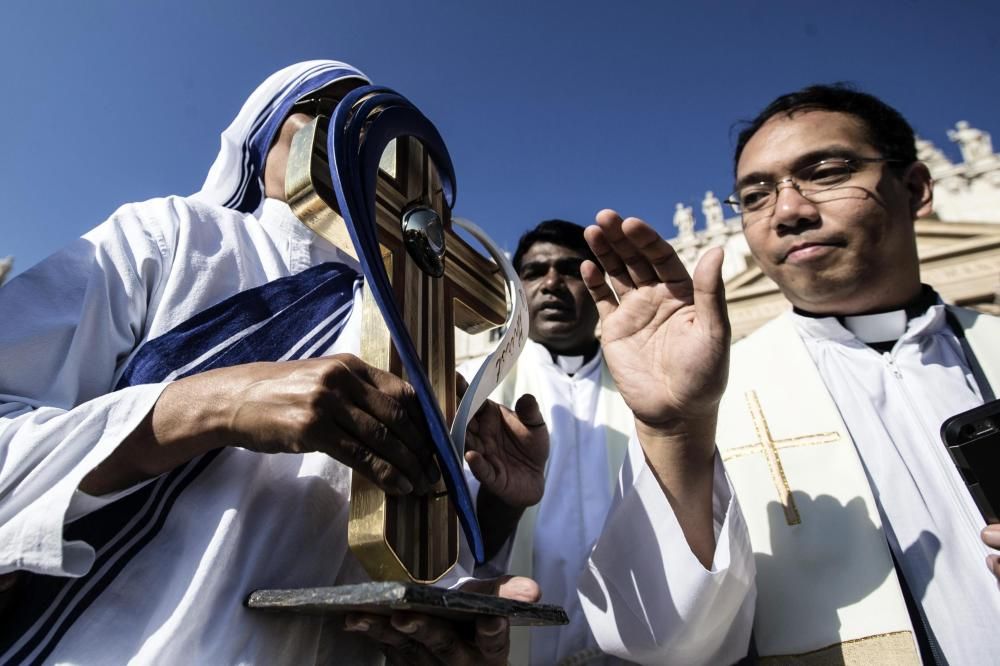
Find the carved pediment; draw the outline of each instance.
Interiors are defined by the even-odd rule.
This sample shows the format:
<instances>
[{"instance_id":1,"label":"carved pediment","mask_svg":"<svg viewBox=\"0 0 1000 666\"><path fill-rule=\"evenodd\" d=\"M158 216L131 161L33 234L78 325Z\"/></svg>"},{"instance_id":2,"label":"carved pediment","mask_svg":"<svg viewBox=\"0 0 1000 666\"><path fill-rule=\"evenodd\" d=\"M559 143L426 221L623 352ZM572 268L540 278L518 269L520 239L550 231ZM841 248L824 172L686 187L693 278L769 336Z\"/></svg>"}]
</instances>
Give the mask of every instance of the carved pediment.
<instances>
[{"instance_id":1,"label":"carved pediment","mask_svg":"<svg viewBox=\"0 0 1000 666\"><path fill-rule=\"evenodd\" d=\"M923 281L935 287L945 301L956 304L973 306L988 312L997 312L997 295L1000 288L1000 225L994 223L942 222L935 220L918 220L916 224L918 252L921 260L921 275Z\"/></svg>"}]
</instances>

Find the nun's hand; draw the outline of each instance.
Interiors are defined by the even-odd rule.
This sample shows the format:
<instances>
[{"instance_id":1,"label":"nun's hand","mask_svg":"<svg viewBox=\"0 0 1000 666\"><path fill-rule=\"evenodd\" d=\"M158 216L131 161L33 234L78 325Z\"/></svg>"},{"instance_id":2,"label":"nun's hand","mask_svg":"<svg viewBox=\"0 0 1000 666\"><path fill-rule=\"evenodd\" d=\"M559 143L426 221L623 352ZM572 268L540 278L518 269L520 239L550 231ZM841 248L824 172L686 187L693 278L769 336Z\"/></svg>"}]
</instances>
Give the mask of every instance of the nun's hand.
<instances>
[{"instance_id":1,"label":"nun's hand","mask_svg":"<svg viewBox=\"0 0 1000 666\"><path fill-rule=\"evenodd\" d=\"M344 627L349 631L362 633L381 644L388 663L393 666L506 666L509 650L509 624L506 618L495 616L481 616L469 621L454 621L419 613L397 611L390 616L367 614L352 614L347 616ZM538 601L541 593L536 582L528 578L505 576L497 579L470 581L461 587L465 590L533 603Z\"/></svg>"},{"instance_id":2,"label":"nun's hand","mask_svg":"<svg viewBox=\"0 0 1000 666\"><path fill-rule=\"evenodd\" d=\"M254 363L215 369L176 380L165 387L151 412L114 452L82 481L80 489L94 495L104 495L167 471L213 449L231 445L265 453L323 452L370 479L389 494L425 493L440 477L414 389L400 378L369 365L349 353L334 356L295 361Z\"/></svg>"},{"instance_id":3,"label":"nun's hand","mask_svg":"<svg viewBox=\"0 0 1000 666\"><path fill-rule=\"evenodd\" d=\"M348 353L329 357L287 362L244 365L247 373L259 373L259 378L246 384L238 395L232 419L233 443L260 452L323 452L364 475L390 494L426 493L439 477L417 396L412 386L395 375L376 368Z\"/></svg>"}]
</instances>

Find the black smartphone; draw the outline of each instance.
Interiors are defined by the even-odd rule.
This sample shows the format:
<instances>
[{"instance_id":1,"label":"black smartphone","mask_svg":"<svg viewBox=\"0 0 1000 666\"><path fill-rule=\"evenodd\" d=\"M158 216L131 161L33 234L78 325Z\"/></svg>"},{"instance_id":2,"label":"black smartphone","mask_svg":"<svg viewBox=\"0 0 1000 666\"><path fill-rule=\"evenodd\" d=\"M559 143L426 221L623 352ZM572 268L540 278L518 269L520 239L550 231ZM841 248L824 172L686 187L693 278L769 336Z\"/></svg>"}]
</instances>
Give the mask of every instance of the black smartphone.
<instances>
[{"instance_id":1,"label":"black smartphone","mask_svg":"<svg viewBox=\"0 0 1000 666\"><path fill-rule=\"evenodd\" d=\"M1000 424L1000 400L995 400L948 418L941 426L941 437L987 524L1000 523Z\"/></svg>"}]
</instances>

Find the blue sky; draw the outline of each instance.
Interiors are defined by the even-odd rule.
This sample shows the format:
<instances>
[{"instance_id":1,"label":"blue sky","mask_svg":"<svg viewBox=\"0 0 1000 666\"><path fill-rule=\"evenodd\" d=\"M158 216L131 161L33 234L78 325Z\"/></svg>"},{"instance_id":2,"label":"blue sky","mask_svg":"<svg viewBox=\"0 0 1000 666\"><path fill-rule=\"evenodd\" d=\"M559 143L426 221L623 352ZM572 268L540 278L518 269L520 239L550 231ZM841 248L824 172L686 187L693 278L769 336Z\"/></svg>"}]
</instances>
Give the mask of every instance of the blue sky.
<instances>
[{"instance_id":1,"label":"blue sky","mask_svg":"<svg viewBox=\"0 0 1000 666\"><path fill-rule=\"evenodd\" d=\"M588 223L602 206L645 217L669 237L675 202L694 206L697 216L705 189L723 196L729 190L735 121L751 117L774 96L813 82L849 80L898 107L920 133L957 159L958 151L944 133L962 118L1000 138L1000 2L987 1L700 2L617 2L339 1L34 0L6 4L0 26L0 57L5 73L0 119L0 192L6 205L0 224L0 256L14 255L18 273L99 223L122 203L197 190L218 148L218 136L252 89L271 72L295 61L322 57L345 60L412 99L439 128L452 154L458 177L457 212L476 221L508 249L526 227L550 216Z\"/></svg>"}]
</instances>

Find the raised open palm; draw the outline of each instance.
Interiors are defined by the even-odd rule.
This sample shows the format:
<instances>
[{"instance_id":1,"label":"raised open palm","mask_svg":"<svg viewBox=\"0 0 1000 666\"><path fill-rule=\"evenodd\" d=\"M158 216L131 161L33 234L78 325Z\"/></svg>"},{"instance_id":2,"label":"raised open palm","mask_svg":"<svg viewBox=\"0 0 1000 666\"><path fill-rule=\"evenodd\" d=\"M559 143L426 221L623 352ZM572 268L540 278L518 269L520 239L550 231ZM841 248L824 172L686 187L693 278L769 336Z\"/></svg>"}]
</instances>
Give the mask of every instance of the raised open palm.
<instances>
[{"instance_id":1,"label":"raised open palm","mask_svg":"<svg viewBox=\"0 0 1000 666\"><path fill-rule=\"evenodd\" d=\"M722 250L710 250L699 262L692 280L673 248L650 226L637 218L622 219L615 211L603 210L597 215L597 224L587 228L585 237L607 273L608 281L596 266L587 261L580 270L600 313L602 348L608 367L625 401L637 418L648 424L666 424L672 421L702 419L715 413L727 380L730 332L721 273Z\"/></svg>"}]
</instances>

